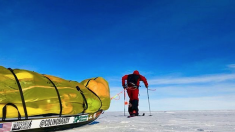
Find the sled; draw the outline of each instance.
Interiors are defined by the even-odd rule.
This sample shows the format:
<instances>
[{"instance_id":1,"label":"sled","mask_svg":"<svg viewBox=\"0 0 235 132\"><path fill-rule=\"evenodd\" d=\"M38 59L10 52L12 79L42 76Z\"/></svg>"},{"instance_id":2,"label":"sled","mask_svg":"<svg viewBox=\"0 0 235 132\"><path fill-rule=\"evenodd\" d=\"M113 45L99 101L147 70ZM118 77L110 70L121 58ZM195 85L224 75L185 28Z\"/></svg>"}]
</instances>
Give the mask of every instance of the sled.
<instances>
[{"instance_id":1,"label":"sled","mask_svg":"<svg viewBox=\"0 0 235 132\"><path fill-rule=\"evenodd\" d=\"M69 128L83 125L88 124L98 118L101 113L109 108L110 104L110 93L108 83L106 80L101 77L98 77L84 80L80 83L76 81L67 80L57 77L50 75L41 74L31 71L21 69L17 69L5 68L0 65L0 132L13 131L27 130L32 129L38 129L51 128L54 130L60 127L64 128L68 127Z\"/></svg>"},{"instance_id":2,"label":"sled","mask_svg":"<svg viewBox=\"0 0 235 132\"><path fill-rule=\"evenodd\" d=\"M76 115L70 116L52 117L42 118L44 117L32 117L32 119L15 121L10 121L0 122L0 132L17 131L27 130L32 131L32 129L34 129L33 131L41 131L60 130L65 129L82 126L90 123L94 121L102 114L103 110L100 110L94 113L83 113Z\"/></svg>"}]
</instances>

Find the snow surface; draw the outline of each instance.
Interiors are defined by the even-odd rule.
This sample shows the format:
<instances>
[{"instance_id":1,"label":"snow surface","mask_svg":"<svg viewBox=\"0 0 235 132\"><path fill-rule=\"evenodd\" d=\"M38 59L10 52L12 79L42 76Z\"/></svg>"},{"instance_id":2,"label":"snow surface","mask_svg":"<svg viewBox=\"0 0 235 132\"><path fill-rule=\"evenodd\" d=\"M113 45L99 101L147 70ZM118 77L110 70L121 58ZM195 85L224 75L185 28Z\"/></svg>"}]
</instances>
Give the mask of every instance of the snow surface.
<instances>
[{"instance_id":1,"label":"snow surface","mask_svg":"<svg viewBox=\"0 0 235 132\"><path fill-rule=\"evenodd\" d=\"M66 130L62 131L65 132L235 132L235 110L226 110L222 111L167 111L151 112L153 116L149 116L150 112L144 112L146 116L142 116L127 118L127 112L125 117L123 112L106 112L100 116L97 120L89 124L84 126ZM142 114L142 112L139 113ZM63 132L59 131L57 132Z\"/></svg>"}]
</instances>

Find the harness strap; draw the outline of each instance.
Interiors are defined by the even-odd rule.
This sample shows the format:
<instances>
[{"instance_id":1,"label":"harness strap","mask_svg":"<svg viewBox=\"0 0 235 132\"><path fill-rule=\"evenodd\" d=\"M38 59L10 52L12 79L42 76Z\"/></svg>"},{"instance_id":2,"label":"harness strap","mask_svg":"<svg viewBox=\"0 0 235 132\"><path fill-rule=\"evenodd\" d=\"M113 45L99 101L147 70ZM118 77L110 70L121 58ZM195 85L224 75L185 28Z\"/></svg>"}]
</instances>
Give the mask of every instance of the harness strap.
<instances>
[{"instance_id":1,"label":"harness strap","mask_svg":"<svg viewBox=\"0 0 235 132\"><path fill-rule=\"evenodd\" d=\"M23 94L22 88L17 77L14 72L11 68L8 68L8 70L10 70L14 77L17 83L21 97L22 103L24 110L25 115L25 119L28 119L27 108L26 110L26 105Z\"/></svg>"},{"instance_id":2,"label":"harness strap","mask_svg":"<svg viewBox=\"0 0 235 132\"><path fill-rule=\"evenodd\" d=\"M86 85L85 87L90 91L96 96L97 96L101 103L101 105L99 109L102 107L102 102L100 98L97 94L87 87L90 81L91 80L93 79L89 79L89 80ZM92 80L94 80L98 78L97 76L95 79Z\"/></svg>"},{"instance_id":3,"label":"harness strap","mask_svg":"<svg viewBox=\"0 0 235 132\"><path fill-rule=\"evenodd\" d=\"M84 113L86 109L87 111L88 107L88 104L84 94L83 95L83 91L78 87L80 86L76 86L76 90L77 88L78 92L79 90L84 100L83 107L84 109L82 113Z\"/></svg>"},{"instance_id":4,"label":"harness strap","mask_svg":"<svg viewBox=\"0 0 235 132\"><path fill-rule=\"evenodd\" d=\"M51 79L44 75L43 76L45 77L51 82L55 89L57 93L58 98L60 106L60 110L59 117L61 117L62 113L62 105L60 95L58 90L56 86Z\"/></svg>"},{"instance_id":5,"label":"harness strap","mask_svg":"<svg viewBox=\"0 0 235 132\"><path fill-rule=\"evenodd\" d=\"M5 121L7 113L7 105L10 105L16 108L18 113L18 120L21 120L21 116L18 109L16 105L12 103L8 103L3 107L2 112L2 121Z\"/></svg>"}]
</instances>

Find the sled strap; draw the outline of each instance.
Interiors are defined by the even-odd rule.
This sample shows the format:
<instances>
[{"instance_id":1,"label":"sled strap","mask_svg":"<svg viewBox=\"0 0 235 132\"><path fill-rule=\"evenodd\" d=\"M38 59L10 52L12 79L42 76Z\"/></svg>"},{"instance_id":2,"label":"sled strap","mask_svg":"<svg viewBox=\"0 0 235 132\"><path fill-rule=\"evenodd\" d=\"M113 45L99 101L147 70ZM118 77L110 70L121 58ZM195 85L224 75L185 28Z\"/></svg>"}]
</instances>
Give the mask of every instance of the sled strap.
<instances>
[{"instance_id":1,"label":"sled strap","mask_svg":"<svg viewBox=\"0 0 235 132\"><path fill-rule=\"evenodd\" d=\"M102 102L100 98L97 94L87 87L87 86L89 83L91 79L87 82L87 83L85 87L90 91L96 96L97 96L101 103L101 105L99 109L102 107ZM94 80L98 78L97 76Z\"/></svg>"},{"instance_id":2,"label":"sled strap","mask_svg":"<svg viewBox=\"0 0 235 132\"><path fill-rule=\"evenodd\" d=\"M83 91L77 86L76 87L78 91L80 91L81 94L84 100L83 106L84 110L83 109L82 113L86 112L84 111L88 109L88 104L84 94L83 95Z\"/></svg>"},{"instance_id":3,"label":"sled strap","mask_svg":"<svg viewBox=\"0 0 235 132\"><path fill-rule=\"evenodd\" d=\"M97 78L94 78L95 81L98 77L95 77Z\"/></svg>"},{"instance_id":4,"label":"sled strap","mask_svg":"<svg viewBox=\"0 0 235 132\"><path fill-rule=\"evenodd\" d=\"M16 81L20 92L22 103L24 110L25 115L25 119L28 119L28 116L25 102L23 94L22 88L17 77L14 72L11 68L8 68L8 70L10 70L14 77Z\"/></svg>"},{"instance_id":5,"label":"sled strap","mask_svg":"<svg viewBox=\"0 0 235 132\"><path fill-rule=\"evenodd\" d=\"M43 75L45 77L51 82L55 89L57 93L58 98L60 106L60 112L59 117L61 117L62 113L62 105L60 95L58 90L56 86L53 82L53 81L50 80L47 76Z\"/></svg>"},{"instance_id":6,"label":"sled strap","mask_svg":"<svg viewBox=\"0 0 235 132\"><path fill-rule=\"evenodd\" d=\"M21 116L18 109L16 105L12 103L8 103L3 107L2 112L2 121L5 121L7 113L7 105L10 105L16 108L18 112L18 120L21 120Z\"/></svg>"}]
</instances>

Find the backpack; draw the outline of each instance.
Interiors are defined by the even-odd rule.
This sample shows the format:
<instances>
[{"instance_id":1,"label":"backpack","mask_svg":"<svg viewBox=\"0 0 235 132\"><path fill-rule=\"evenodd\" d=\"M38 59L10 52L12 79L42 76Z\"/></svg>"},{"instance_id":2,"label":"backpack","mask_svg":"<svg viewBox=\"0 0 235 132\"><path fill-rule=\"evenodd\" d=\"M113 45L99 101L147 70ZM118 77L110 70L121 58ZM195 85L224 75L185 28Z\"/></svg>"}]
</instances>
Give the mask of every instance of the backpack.
<instances>
[{"instance_id":1,"label":"backpack","mask_svg":"<svg viewBox=\"0 0 235 132\"><path fill-rule=\"evenodd\" d=\"M139 81L140 76L135 74L130 74L129 76L128 74L127 81L128 87L135 86L139 87L137 85L137 83L138 79Z\"/></svg>"}]
</instances>

